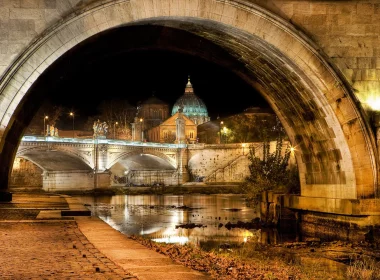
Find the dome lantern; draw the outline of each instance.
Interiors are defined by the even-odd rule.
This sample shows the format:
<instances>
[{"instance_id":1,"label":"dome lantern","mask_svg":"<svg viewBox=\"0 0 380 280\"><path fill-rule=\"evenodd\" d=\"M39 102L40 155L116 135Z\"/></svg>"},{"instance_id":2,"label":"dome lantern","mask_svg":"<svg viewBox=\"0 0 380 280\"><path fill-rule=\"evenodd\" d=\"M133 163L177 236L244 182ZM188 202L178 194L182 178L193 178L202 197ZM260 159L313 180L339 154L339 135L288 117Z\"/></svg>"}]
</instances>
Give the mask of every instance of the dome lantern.
<instances>
[{"instance_id":1,"label":"dome lantern","mask_svg":"<svg viewBox=\"0 0 380 280\"><path fill-rule=\"evenodd\" d=\"M210 120L206 106L202 100L197 96L196 96L194 92L193 87L190 81L190 75L188 81L185 88L185 92L175 103L172 110L172 115L178 112L179 108L182 108L182 113L192 120L198 125Z\"/></svg>"}]
</instances>

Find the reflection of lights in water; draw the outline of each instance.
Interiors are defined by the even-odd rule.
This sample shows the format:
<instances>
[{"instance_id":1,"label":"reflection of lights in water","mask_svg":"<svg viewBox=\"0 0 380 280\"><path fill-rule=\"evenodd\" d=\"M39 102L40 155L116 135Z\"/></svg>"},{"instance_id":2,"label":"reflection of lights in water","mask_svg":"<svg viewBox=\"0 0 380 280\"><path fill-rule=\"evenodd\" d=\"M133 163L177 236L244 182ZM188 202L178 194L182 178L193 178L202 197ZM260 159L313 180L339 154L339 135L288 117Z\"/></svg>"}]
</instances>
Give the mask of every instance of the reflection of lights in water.
<instances>
[{"instance_id":1,"label":"reflection of lights in water","mask_svg":"<svg viewBox=\"0 0 380 280\"><path fill-rule=\"evenodd\" d=\"M169 227L164 230L163 235L166 236L172 236L176 234L178 234L176 229L174 227L173 225L173 227Z\"/></svg>"},{"instance_id":2,"label":"reflection of lights in water","mask_svg":"<svg viewBox=\"0 0 380 280\"><path fill-rule=\"evenodd\" d=\"M256 229L250 230L235 228L227 229L225 226L228 221L235 225L238 220L245 222L251 220L255 217L254 209L245 207L245 201L241 196L233 195L220 195L208 196L202 195L184 196L164 195L166 196L143 195L122 195L118 196L96 198L92 203L94 203L95 214L115 229L128 235L133 234L141 235L154 241L159 242L164 242L177 243L181 245L188 243L200 246L208 242L211 244L218 242L236 244L246 243L262 239L259 233ZM201 224L206 227L188 229L180 227L176 228L177 225L186 224L190 223ZM194 208L190 211L177 207L185 205ZM238 209L241 211L227 211L221 209Z\"/></svg>"},{"instance_id":3,"label":"reflection of lights in water","mask_svg":"<svg viewBox=\"0 0 380 280\"><path fill-rule=\"evenodd\" d=\"M152 241L160 243L174 243L183 245L184 244L188 242L190 240L186 237L182 236L168 236L170 237L162 238L152 239Z\"/></svg>"},{"instance_id":4,"label":"reflection of lights in water","mask_svg":"<svg viewBox=\"0 0 380 280\"><path fill-rule=\"evenodd\" d=\"M161 229L161 227L155 227L150 229L146 229L142 232L140 232L140 234L142 233L146 235L149 235L160 231Z\"/></svg>"},{"instance_id":5,"label":"reflection of lights in water","mask_svg":"<svg viewBox=\"0 0 380 280\"><path fill-rule=\"evenodd\" d=\"M121 231L122 230L122 226L116 223L112 220L110 216L104 217L99 216L99 218L106 222L108 224L113 228L119 231Z\"/></svg>"},{"instance_id":6,"label":"reflection of lights in water","mask_svg":"<svg viewBox=\"0 0 380 280\"><path fill-rule=\"evenodd\" d=\"M130 211L128 207L125 207L124 210L124 219L127 220L128 219L130 215Z\"/></svg>"},{"instance_id":7,"label":"reflection of lights in water","mask_svg":"<svg viewBox=\"0 0 380 280\"><path fill-rule=\"evenodd\" d=\"M182 218L183 213L180 211L178 211L170 217L170 221L172 226L174 226L178 224L183 221L183 216Z\"/></svg>"}]
</instances>

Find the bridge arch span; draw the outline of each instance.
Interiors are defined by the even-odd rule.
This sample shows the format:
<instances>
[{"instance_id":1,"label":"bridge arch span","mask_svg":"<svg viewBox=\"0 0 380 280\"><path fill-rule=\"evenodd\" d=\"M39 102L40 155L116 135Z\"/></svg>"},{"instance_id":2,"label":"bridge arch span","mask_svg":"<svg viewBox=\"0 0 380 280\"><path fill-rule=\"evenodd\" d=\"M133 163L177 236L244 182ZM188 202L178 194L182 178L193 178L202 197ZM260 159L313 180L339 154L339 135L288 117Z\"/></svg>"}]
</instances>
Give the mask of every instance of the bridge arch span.
<instances>
[{"instance_id":1,"label":"bridge arch span","mask_svg":"<svg viewBox=\"0 0 380 280\"><path fill-rule=\"evenodd\" d=\"M236 63L234 71L243 79L259 90L271 105L283 123L291 141L298 151L296 155L301 177L301 194L305 196L349 199L374 197L377 192L377 156L373 136L354 95L342 77L329 64L312 41L302 34L287 22L255 5L243 0L219 1L210 0L196 1L136 1L121 0L117 1L96 1L76 11L50 28L37 40L30 45L7 70L0 82L0 133L1 137L0 142L0 185L3 189L7 184L10 163L12 162L18 143L17 139L25 126L22 109L30 88L40 75L62 55L90 37L115 28L136 25L157 25L185 31L216 44L230 53Z\"/></svg>"},{"instance_id":2,"label":"bridge arch span","mask_svg":"<svg viewBox=\"0 0 380 280\"><path fill-rule=\"evenodd\" d=\"M32 162L45 171L67 171L82 170L91 171L92 167L79 156L75 153L64 149L49 149L48 146L40 146L34 147L23 148L18 151L16 155L18 157L24 158Z\"/></svg>"},{"instance_id":3,"label":"bridge arch span","mask_svg":"<svg viewBox=\"0 0 380 280\"><path fill-rule=\"evenodd\" d=\"M176 161L172 158L162 153L155 151L151 150L145 151L146 150L136 151L132 151L124 152L120 154L107 165L107 169L111 169L114 165L123 161L123 160L128 161L132 161L136 164L132 165L136 168L140 163L143 167L148 165L154 169L176 169ZM145 156L149 156L148 158Z\"/></svg>"}]
</instances>

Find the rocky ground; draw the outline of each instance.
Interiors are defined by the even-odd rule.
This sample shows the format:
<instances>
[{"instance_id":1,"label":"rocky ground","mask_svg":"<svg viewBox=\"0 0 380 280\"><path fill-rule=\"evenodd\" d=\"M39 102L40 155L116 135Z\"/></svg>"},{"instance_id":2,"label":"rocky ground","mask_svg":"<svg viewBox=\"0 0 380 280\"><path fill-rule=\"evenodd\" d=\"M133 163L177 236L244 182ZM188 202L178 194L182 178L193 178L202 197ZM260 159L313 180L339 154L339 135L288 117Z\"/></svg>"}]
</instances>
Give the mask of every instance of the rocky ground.
<instances>
[{"instance_id":1,"label":"rocky ground","mask_svg":"<svg viewBox=\"0 0 380 280\"><path fill-rule=\"evenodd\" d=\"M285 243L280 245L265 245L253 241L242 244L240 248L230 248L226 246L210 252L203 251L196 247L156 243L138 236L130 236L135 240L156 251L169 256L174 260L187 266L200 271L207 272L215 279L221 280L254 279L285 279L289 280L304 279L380 279L380 251L378 245L365 243L357 244L345 242L330 242L324 243L316 241L308 242Z\"/></svg>"},{"instance_id":2,"label":"rocky ground","mask_svg":"<svg viewBox=\"0 0 380 280\"><path fill-rule=\"evenodd\" d=\"M151 249L161 253L167 255L177 262L197 270L210 274L214 279L223 280L274 279L298 280L303 279L312 280L339 279L361 279L376 280L380 279L380 244L364 242L360 243L354 243L338 241L332 242L321 242L317 240L305 242L284 243L275 245L265 244L252 240L233 248L225 244L219 248L212 251L203 251L195 247L156 243L138 236L129 237ZM9 209L8 213L0 210L0 219L9 219L8 215L12 215L12 218L20 218L33 217L37 214L32 211L24 211ZM31 192L29 188L16 190L18 192ZM39 189L33 192L44 192Z\"/></svg>"}]
</instances>

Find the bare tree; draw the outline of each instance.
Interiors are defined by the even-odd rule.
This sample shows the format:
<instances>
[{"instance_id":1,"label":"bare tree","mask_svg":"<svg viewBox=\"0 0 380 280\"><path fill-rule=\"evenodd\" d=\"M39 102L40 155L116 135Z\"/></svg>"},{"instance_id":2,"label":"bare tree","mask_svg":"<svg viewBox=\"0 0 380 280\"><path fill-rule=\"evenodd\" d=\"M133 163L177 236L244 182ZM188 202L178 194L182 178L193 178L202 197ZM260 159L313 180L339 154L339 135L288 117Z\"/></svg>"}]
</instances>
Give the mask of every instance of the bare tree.
<instances>
[{"instance_id":1,"label":"bare tree","mask_svg":"<svg viewBox=\"0 0 380 280\"><path fill-rule=\"evenodd\" d=\"M46 130L46 126L48 125L52 126L56 126L56 124L60 119L63 113L66 109L62 106L58 105L53 105L48 102L44 102L41 106L33 118L28 126L25 131L25 134L38 135L44 135L44 130Z\"/></svg>"},{"instance_id":2,"label":"bare tree","mask_svg":"<svg viewBox=\"0 0 380 280\"><path fill-rule=\"evenodd\" d=\"M100 104L99 108L100 114L97 118L101 120L106 122L109 126L109 132L108 137L111 138L123 139L128 140L132 139L131 124L134 120L136 113L136 108L131 105L127 100L119 100L116 99L104 101Z\"/></svg>"}]
</instances>

